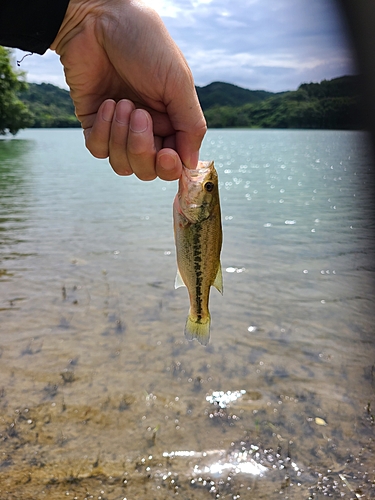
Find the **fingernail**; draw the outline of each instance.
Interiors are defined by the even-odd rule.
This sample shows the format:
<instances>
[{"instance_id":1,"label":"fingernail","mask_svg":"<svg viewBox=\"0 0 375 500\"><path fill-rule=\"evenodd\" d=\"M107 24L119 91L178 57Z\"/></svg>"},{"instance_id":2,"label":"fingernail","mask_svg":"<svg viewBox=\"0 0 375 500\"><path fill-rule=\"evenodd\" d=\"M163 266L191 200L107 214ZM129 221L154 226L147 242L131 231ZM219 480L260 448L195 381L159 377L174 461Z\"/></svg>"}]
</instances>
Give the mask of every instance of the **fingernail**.
<instances>
[{"instance_id":1,"label":"fingernail","mask_svg":"<svg viewBox=\"0 0 375 500\"><path fill-rule=\"evenodd\" d=\"M137 133L141 133L146 131L148 127L148 118L145 111L141 109L137 109L132 113L130 123L130 128L133 132Z\"/></svg>"},{"instance_id":2,"label":"fingernail","mask_svg":"<svg viewBox=\"0 0 375 500\"><path fill-rule=\"evenodd\" d=\"M199 158L199 151L198 151L191 154L190 157L184 164L187 168L192 169L196 169L197 167L198 162Z\"/></svg>"},{"instance_id":3,"label":"fingernail","mask_svg":"<svg viewBox=\"0 0 375 500\"><path fill-rule=\"evenodd\" d=\"M116 107L115 116L115 120L119 123L123 125L128 125L129 123L129 119L130 115L134 108L132 104L128 101L126 100L122 100L120 101L119 101Z\"/></svg>"},{"instance_id":4,"label":"fingernail","mask_svg":"<svg viewBox=\"0 0 375 500\"><path fill-rule=\"evenodd\" d=\"M114 105L113 101L106 101L104 105L102 111L102 117L104 121L110 122L112 121L114 109Z\"/></svg>"},{"instance_id":5,"label":"fingernail","mask_svg":"<svg viewBox=\"0 0 375 500\"><path fill-rule=\"evenodd\" d=\"M176 158L173 156L169 154L163 154L158 157L158 161L159 165L163 170L170 171L174 169L176 165Z\"/></svg>"}]
</instances>

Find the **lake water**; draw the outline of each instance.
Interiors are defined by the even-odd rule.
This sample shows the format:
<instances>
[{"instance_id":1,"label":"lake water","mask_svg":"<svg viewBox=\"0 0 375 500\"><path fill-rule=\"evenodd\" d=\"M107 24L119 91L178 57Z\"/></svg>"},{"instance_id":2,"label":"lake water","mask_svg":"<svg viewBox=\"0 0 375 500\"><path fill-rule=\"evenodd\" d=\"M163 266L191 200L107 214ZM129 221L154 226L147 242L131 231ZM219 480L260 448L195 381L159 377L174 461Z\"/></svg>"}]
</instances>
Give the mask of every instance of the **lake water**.
<instances>
[{"instance_id":1,"label":"lake water","mask_svg":"<svg viewBox=\"0 0 375 500\"><path fill-rule=\"evenodd\" d=\"M183 332L189 304L186 289L173 290L176 268L172 224L172 203L178 185L157 180L150 183L116 176L105 161L95 160L84 148L81 130L25 130L12 139L0 139L0 499L8 499L185 499L266 499L375 498L374 426L375 410L374 263L373 170L365 133L335 131L209 130L200 157L215 160L220 180L224 238L223 254L224 296L212 289L210 306L213 321L209 347L185 340Z\"/></svg>"}]
</instances>

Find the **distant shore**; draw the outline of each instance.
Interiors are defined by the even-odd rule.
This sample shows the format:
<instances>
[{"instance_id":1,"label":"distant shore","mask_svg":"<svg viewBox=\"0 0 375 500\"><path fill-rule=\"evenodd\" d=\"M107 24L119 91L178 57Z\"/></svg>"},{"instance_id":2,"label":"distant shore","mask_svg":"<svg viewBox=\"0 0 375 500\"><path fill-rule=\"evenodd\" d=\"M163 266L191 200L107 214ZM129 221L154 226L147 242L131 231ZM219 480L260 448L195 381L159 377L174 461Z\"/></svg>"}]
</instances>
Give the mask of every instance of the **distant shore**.
<instances>
[{"instance_id":1,"label":"distant shore","mask_svg":"<svg viewBox=\"0 0 375 500\"><path fill-rule=\"evenodd\" d=\"M197 93L209 128L276 128L309 129L338 129L355 130L362 129L359 80L357 76L345 76L320 83L302 84L297 90L280 93L275 93L259 90L250 90L222 82L215 82L203 87L197 87ZM44 83L40 84L30 83L28 89L19 93L19 98L29 109L33 117L32 128L65 128L80 127L69 92L53 85Z\"/></svg>"}]
</instances>

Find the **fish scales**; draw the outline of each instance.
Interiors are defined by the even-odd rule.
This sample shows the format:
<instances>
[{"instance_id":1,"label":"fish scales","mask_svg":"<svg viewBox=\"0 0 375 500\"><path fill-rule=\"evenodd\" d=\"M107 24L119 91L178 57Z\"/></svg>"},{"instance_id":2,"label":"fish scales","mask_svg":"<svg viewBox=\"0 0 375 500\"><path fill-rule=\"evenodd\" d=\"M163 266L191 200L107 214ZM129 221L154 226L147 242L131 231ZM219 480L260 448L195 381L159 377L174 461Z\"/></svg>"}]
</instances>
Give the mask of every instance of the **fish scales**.
<instances>
[{"instance_id":1,"label":"fish scales","mask_svg":"<svg viewBox=\"0 0 375 500\"><path fill-rule=\"evenodd\" d=\"M210 315L208 307L210 287L215 286L222 294L222 275L220 261L220 255L222 243L221 217L217 174L213 162L199 162L196 170L183 169L183 173L179 184L179 189L174 202L174 227L178 270L175 287L187 286L190 300L190 311L185 327L185 335L190 340L196 337L201 344L207 345L210 332Z\"/></svg>"}]
</instances>

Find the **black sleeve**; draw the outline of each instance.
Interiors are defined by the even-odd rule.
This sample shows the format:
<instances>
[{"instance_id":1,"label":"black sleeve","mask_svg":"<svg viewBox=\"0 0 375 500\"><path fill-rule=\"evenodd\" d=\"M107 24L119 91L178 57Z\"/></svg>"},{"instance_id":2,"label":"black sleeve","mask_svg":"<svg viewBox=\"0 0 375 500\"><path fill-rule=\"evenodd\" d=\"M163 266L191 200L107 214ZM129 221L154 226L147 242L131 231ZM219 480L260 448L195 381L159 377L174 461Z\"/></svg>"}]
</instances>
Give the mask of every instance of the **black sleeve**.
<instances>
[{"instance_id":1,"label":"black sleeve","mask_svg":"<svg viewBox=\"0 0 375 500\"><path fill-rule=\"evenodd\" d=\"M18 48L27 51L43 54L49 47L55 38L63 20L69 1L70 0L0 0L0 45Z\"/></svg>"}]
</instances>

